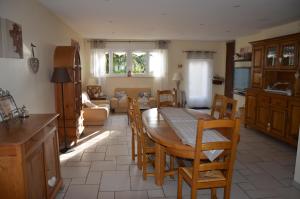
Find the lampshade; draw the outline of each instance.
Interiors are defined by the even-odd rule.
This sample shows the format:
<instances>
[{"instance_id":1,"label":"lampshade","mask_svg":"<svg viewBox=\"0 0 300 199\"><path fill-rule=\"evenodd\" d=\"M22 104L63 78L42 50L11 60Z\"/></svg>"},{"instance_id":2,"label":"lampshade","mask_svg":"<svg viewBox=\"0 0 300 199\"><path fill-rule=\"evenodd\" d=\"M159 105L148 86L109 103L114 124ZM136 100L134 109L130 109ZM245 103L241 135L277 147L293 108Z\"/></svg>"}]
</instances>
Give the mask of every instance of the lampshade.
<instances>
[{"instance_id":1,"label":"lampshade","mask_svg":"<svg viewBox=\"0 0 300 199\"><path fill-rule=\"evenodd\" d=\"M179 72L177 72L173 74L172 80L175 81L179 81L183 79L182 76L183 75Z\"/></svg>"},{"instance_id":2,"label":"lampshade","mask_svg":"<svg viewBox=\"0 0 300 199\"><path fill-rule=\"evenodd\" d=\"M54 68L53 74L52 75L51 82L58 83L67 83L72 81L67 70L67 68L59 68L61 67L57 68L58 67Z\"/></svg>"}]
</instances>

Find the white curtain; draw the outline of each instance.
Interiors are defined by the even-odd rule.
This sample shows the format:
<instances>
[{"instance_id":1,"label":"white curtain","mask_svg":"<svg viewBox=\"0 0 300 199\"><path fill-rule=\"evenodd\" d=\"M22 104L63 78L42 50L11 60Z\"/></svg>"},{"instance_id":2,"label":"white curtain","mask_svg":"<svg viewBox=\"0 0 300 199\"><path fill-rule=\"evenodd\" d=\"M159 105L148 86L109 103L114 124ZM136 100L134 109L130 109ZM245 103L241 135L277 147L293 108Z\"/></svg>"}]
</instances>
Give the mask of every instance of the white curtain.
<instances>
[{"instance_id":1,"label":"white curtain","mask_svg":"<svg viewBox=\"0 0 300 199\"><path fill-rule=\"evenodd\" d=\"M188 52L187 57L187 65L185 68L185 86L187 106L190 107L210 107L212 98L212 85L213 63L213 56L212 52Z\"/></svg>"},{"instance_id":2,"label":"white curtain","mask_svg":"<svg viewBox=\"0 0 300 199\"><path fill-rule=\"evenodd\" d=\"M92 77L97 79L98 85L99 83L102 87L103 90L105 88L105 84L106 76L105 78L106 72L106 61L105 52L102 46L104 46L100 43L99 45L99 42L91 42L90 55L91 53L90 60L90 73Z\"/></svg>"},{"instance_id":3,"label":"white curtain","mask_svg":"<svg viewBox=\"0 0 300 199\"><path fill-rule=\"evenodd\" d=\"M154 76L153 89L154 94L155 94L157 90L161 90L166 88L167 80L168 82L167 75L167 50L165 49L158 49L150 52L149 61L149 73Z\"/></svg>"}]
</instances>

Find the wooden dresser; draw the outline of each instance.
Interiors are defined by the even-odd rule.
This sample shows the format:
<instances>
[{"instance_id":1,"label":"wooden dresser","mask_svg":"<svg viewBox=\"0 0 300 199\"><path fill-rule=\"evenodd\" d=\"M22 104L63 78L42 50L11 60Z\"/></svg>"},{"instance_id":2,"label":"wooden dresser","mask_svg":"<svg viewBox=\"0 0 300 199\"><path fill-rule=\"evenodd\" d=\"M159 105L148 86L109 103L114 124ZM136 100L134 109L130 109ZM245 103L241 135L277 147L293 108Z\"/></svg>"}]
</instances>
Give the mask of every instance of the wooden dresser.
<instances>
[{"instance_id":1,"label":"wooden dresser","mask_svg":"<svg viewBox=\"0 0 300 199\"><path fill-rule=\"evenodd\" d=\"M251 87L246 93L245 116L245 125L256 129L260 131L290 144L296 147L298 141L300 120L300 38L300 33L291 35L252 42L251 43L253 47L252 54L252 70ZM275 93L286 87L291 91L289 95L274 93L274 86L279 87L279 89L276 88Z\"/></svg>"},{"instance_id":2,"label":"wooden dresser","mask_svg":"<svg viewBox=\"0 0 300 199\"><path fill-rule=\"evenodd\" d=\"M55 198L55 196L62 184L60 169L58 146L57 120L58 114L35 114L25 119L15 118L8 121L0 123L0 198L7 199L42 199Z\"/></svg>"}]
</instances>

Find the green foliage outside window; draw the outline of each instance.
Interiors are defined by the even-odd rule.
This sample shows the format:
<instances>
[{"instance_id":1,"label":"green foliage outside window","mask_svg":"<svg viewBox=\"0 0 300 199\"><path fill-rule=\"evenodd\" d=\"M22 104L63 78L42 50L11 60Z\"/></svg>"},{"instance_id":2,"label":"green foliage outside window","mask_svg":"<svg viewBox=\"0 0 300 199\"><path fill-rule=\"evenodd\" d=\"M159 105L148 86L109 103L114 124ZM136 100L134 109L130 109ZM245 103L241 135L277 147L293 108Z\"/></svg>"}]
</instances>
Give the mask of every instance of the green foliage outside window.
<instances>
[{"instance_id":1,"label":"green foliage outside window","mask_svg":"<svg viewBox=\"0 0 300 199\"><path fill-rule=\"evenodd\" d=\"M106 63L105 64L106 74L109 74L109 53L107 53L109 52L105 53Z\"/></svg>"},{"instance_id":2,"label":"green foliage outside window","mask_svg":"<svg viewBox=\"0 0 300 199\"><path fill-rule=\"evenodd\" d=\"M127 57L126 53L119 53L115 52L117 53L113 53L113 73L120 74L128 73L127 72L127 66L126 68L127 62Z\"/></svg>"},{"instance_id":3,"label":"green foliage outside window","mask_svg":"<svg viewBox=\"0 0 300 199\"><path fill-rule=\"evenodd\" d=\"M147 56L146 58L146 53L132 53L132 65L133 63L132 72L135 73L145 73L146 68L146 64L147 60L146 61Z\"/></svg>"}]
</instances>

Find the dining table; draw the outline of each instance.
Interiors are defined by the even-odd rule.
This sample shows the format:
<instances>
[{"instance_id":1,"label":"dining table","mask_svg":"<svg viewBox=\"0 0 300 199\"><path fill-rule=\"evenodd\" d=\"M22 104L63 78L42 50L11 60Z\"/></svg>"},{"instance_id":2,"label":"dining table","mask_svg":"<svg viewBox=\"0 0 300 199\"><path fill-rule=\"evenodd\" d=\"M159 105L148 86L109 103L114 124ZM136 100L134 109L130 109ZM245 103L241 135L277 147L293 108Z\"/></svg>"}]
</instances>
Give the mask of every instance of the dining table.
<instances>
[{"instance_id":1,"label":"dining table","mask_svg":"<svg viewBox=\"0 0 300 199\"><path fill-rule=\"evenodd\" d=\"M154 169L155 182L157 185L162 186L164 181L165 173L166 160L165 158L167 153L173 156L182 158L193 159L194 157L194 147L183 143L166 119L165 119L157 108L152 108L143 112L142 115L143 124L147 134L155 143L155 171ZM184 109L191 115L196 119L209 120L215 119L212 116L206 113L191 109Z\"/></svg>"}]
</instances>

